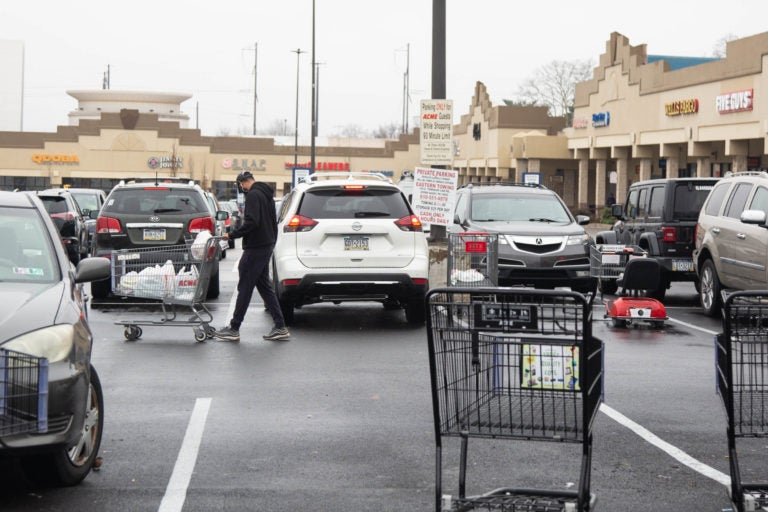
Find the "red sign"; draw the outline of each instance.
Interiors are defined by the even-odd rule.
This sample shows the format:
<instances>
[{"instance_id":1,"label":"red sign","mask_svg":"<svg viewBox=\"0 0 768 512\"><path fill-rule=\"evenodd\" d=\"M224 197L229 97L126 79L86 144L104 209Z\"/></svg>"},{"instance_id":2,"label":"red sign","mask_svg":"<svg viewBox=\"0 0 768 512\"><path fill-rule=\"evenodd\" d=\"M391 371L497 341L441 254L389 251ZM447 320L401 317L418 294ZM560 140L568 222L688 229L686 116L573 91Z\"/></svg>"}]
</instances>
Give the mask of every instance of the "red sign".
<instances>
[{"instance_id":1,"label":"red sign","mask_svg":"<svg viewBox=\"0 0 768 512\"><path fill-rule=\"evenodd\" d=\"M349 162L316 162L315 170L330 171L350 171L350 166ZM298 162L295 167L302 168L311 168L311 162L310 161L306 162ZM285 162L285 169L293 169L294 164L290 162Z\"/></svg>"}]
</instances>

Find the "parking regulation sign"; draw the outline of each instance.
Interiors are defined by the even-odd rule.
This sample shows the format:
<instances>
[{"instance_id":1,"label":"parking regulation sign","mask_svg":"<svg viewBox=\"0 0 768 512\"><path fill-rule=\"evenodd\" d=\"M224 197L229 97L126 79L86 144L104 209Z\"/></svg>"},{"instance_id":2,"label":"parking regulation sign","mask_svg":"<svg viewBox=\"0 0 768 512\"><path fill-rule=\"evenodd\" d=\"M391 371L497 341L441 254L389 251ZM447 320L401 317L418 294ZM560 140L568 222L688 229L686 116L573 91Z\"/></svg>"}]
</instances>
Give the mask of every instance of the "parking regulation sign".
<instances>
[{"instance_id":1,"label":"parking regulation sign","mask_svg":"<svg viewBox=\"0 0 768 512\"><path fill-rule=\"evenodd\" d=\"M425 99L421 101L420 152L420 164L441 165L451 165L453 160L453 107L452 100L438 99Z\"/></svg>"}]
</instances>

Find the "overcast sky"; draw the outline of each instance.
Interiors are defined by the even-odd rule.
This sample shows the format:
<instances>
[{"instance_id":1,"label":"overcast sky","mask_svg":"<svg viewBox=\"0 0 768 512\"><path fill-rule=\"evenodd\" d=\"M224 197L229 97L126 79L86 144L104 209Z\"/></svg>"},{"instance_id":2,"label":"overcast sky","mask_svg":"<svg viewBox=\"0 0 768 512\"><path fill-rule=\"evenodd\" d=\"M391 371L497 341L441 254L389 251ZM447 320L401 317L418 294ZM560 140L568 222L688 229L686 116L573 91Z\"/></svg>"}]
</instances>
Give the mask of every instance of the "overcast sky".
<instances>
[{"instance_id":1,"label":"overcast sky","mask_svg":"<svg viewBox=\"0 0 768 512\"><path fill-rule=\"evenodd\" d=\"M0 4L0 39L22 40L25 45L25 79L24 130L51 131L68 123L67 115L77 104L65 91L73 89L100 89L107 66L111 66L111 89L189 93L193 97L181 105L190 118L190 127L198 126L204 135L253 132L254 44L258 44L256 119L259 133L286 120L289 127L295 126L297 47L308 52L299 57L299 136L310 134L312 0L220 0L216 2L191 0L132 0L126 3L97 0L3 0ZM646 44L649 54L711 57L717 41L730 34L740 38L768 31L768 0L650 0L631 2L608 0L522 2L513 0L447 0L447 97L453 100L456 119L468 111L476 81L484 81L494 105L514 96L520 84L542 66L555 60L590 60L595 64L613 30L627 36L632 45ZM368 130L401 122L403 109L403 76L406 69L406 45L410 45L410 115L417 115L420 99L431 97L431 0L316 0L316 59L319 64L319 136L334 135L350 124Z\"/></svg>"}]
</instances>

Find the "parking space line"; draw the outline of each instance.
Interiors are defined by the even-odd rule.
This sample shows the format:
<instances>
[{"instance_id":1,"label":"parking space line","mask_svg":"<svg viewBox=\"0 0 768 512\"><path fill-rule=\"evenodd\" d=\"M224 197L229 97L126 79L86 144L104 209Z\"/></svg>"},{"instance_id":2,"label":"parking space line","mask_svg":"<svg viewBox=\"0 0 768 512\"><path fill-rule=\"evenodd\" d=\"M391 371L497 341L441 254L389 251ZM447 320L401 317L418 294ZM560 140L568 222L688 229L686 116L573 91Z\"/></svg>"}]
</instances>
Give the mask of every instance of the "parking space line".
<instances>
[{"instance_id":1,"label":"parking space line","mask_svg":"<svg viewBox=\"0 0 768 512\"><path fill-rule=\"evenodd\" d=\"M604 403L599 407L602 412L621 425L629 429L646 441L660 449L675 459L697 472L727 487L730 487L730 477L723 473L697 460L678 448L663 440L645 428Z\"/></svg>"},{"instance_id":2,"label":"parking space line","mask_svg":"<svg viewBox=\"0 0 768 512\"><path fill-rule=\"evenodd\" d=\"M685 322L669 317L668 320L690 328L691 328L710 334L715 335L719 334L717 332L697 326L696 325Z\"/></svg>"},{"instance_id":3,"label":"parking space line","mask_svg":"<svg viewBox=\"0 0 768 512\"><path fill-rule=\"evenodd\" d=\"M181 512L185 501L187 490L195 466L199 448L212 398L198 398L195 403L181 447L170 479L164 496L157 512Z\"/></svg>"}]
</instances>

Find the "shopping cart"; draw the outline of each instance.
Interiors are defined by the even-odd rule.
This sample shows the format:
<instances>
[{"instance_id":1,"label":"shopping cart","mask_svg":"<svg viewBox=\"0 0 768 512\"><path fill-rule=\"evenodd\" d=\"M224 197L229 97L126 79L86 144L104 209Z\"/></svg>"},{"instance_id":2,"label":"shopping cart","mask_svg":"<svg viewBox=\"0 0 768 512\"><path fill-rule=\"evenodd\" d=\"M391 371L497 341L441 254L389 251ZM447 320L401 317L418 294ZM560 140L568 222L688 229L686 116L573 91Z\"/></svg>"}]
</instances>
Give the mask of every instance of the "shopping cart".
<instances>
[{"instance_id":1,"label":"shopping cart","mask_svg":"<svg viewBox=\"0 0 768 512\"><path fill-rule=\"evenodd\" d=\"M449 286L460 286L485 287L498 285L498 237L497 233L475 232L448 233L448 249L447 282Z\"/></svg>"},{"instance_id":2,"label":"shopping cart","mask_svg":"<svg viewBox=\"0 0 768 512\"><path fill-rule=\"evenodd\" d=\"M211 237L203 243L189 243L182 245L116 250L112 254L112 290L115 295L130 298L150 299L160 301L162 317L152 320L121 319L114 323L125 326L124 335L127 340L133 341L141 337L143 332L141 326L192 326L196 342L211 338L215 329L209 324L214 318L203 302L206 296L212 273L218 262L221 248L218 237ZM176 306L185 306L190 308L192 316L184 320L177 320Z\"/></svg>"},{"instance_id":3,"label":"shopping cart","mask_svg":"<svg viewBox=\"0 0 768 512\"><path fill-rule=\"evenodd\" d=\"M596 497L590 493L592 427L603 393L603 343L591 333L591 307L584 296L576 292L515 288L438 288L429 291L427 327L436 448L435 508L436 512L478 510L543 512L548 511L592 511ZM581 444L580 478L575 489L546 489L500 488L480 495L466 496L466 469L469 438L487 438L501 440L528 440ZM442 437L459 437L461 442L458 490L458 497L443 493Z\"/></svg>"},{"instance_id":4,"label":"shopping cart","mask_svg":"<svg viewBox=\"0 0 768 512\"><path fill-rule=\"evenodd\" d=\"M30 433L46 433L48 429L48 373L49 367L48 360L23 353L0 348L0 438L11 435Z\"/></svg>"},{"instance_id":5,"label":"shopping cart","mask_svg":"<svg viewBox=\"0 0 768 512\"><path fill-rule=\"evenodd\" d=\"M724 302L723 315L723 332L716 336L716 366L717 390L726 412L731 484L730 496L738 512L768 510L768 478L763 478L761 482L742 483L742 472L737 454L737 439L746 444L746 438L768 438L768 291L743 291L729 294ZM762 470L764 475L768 468L764 457L760 457L756 468L749 468L753 472Z\"/></svg>"},{"instance_id":6,"label":"shopping cart","mask_svg":"<svg viewBox=\"0 0 768 512\"><path fill-rule=\"evenodd\" d=\"M643 257L647 254L643 249L637 246L618 244L598 244L590 246L590 276L598 278L599 282L598 286L601 294L614 294L618 288L618 279L624 271L626 265L630 258L639 257Z\"/></svg>"}]
</instances>

